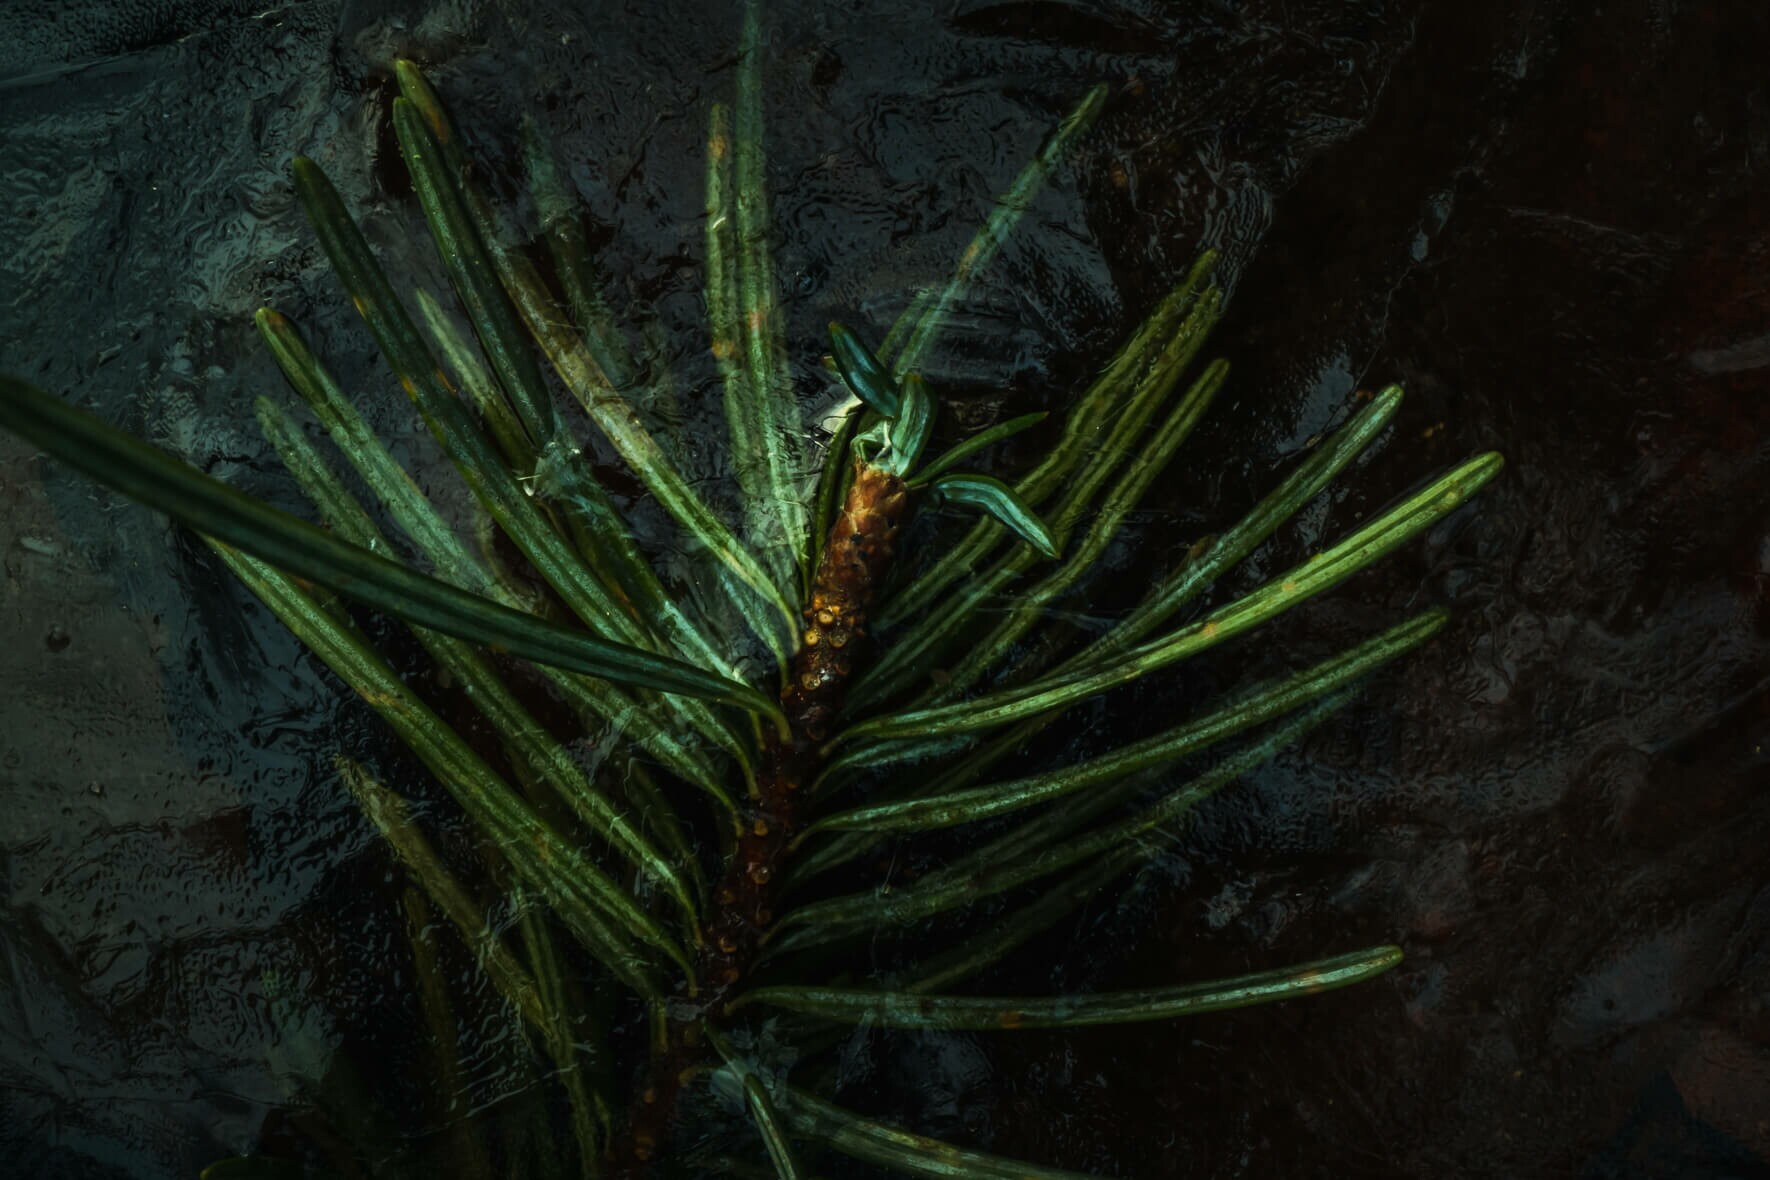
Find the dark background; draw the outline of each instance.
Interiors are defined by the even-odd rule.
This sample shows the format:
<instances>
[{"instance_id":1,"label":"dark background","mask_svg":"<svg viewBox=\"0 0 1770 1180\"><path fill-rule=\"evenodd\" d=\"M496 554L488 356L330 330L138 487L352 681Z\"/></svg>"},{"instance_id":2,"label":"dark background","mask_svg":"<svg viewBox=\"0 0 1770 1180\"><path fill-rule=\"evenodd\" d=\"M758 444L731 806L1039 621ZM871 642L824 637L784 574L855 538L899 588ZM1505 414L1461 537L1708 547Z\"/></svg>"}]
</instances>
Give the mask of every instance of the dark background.
<instances>
[{"instance_id":1,"label":"dark background","mask_svg":"<svg viewBox=\"0 0 1770 1180\"><path fill-rule=\"evenodd\" d=\"M1770 1174L1770 798L1766 797L1770 264L1770 8L1758 3L1264 3L777 4L768 87L779 256L797 354L811 359L832 316L881 332L912 290L939 277L1046 128L1095 80L1117 86L1108 114L967 306L936 377L977 404L1062 405L1206 243L1221 249L1233 306L1214 346L1235 365L1230 388L1142 516L1089 605L1105 609L1246 506L1365 388L1399 380L1411 395L1386 445L1256 562L1255 574L1306 554L1446 463L1494 447L1510 466L1474 507L1294 619L1083 718L1082 747L1143 731L1183 700L1322 651L1430 602L1449 605L1454 623L1326 731L1215 803L1118 905L1102 905L998 974L1003 990L1133 986L1263 967L1377 941L1402 942L1409 959L1380 982L1303 1004L1086 1034L865 1039L850 1047L859 1103L927 1130L1044 1162L1120 1175L1744 1177ZM387 750L380 728L174 529L0 439L0 883L0 1156L38 1175L188 1176L214 1156L248 1147L280 1091L290 1020L332 1040L404 1007L383 861L327 769L333 749ZM509 163L521 112L539 112L601 229L611 297L657 312L688 388L691 437L719 429L699 324L700 144L707 102L729 93L736 12L708 2L638 6L187 2L0 7L0 363L262 495L295 506L251 420L252 394L284 395L249 321L264 301L296 317L438 494L449 486L318 259L285 180L291 154L319 157L395 264L439 286L389 149L387 66L396 52L420 56L485 158ZM267 970L311 1004L273 1021Z\"/></svg>"}]
</instances>

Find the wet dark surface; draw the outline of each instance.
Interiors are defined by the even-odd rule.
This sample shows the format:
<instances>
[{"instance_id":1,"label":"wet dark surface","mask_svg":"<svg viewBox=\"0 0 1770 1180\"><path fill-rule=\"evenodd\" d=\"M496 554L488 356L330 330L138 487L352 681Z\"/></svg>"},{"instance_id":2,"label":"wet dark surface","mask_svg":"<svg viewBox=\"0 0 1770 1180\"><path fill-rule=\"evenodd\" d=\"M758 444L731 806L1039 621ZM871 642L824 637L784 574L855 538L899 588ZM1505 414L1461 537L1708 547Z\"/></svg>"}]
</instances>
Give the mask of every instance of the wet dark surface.
<instances>
[{"instance_id":1,"label":"wet dark surface","mask_svg":"<svg viewBox=\"0 0 1770 1180\"><path fill-rule=\"evenodd\" d=\"M914 288L939 277L1047 126L1095 80L1120 85L1109 114L978 291L936 376L978 400L1061 406L1206 243L1221 249L1234 302L1215 345L1236 366L1231 384L1086 606L1104 610L1249 504L1361 388L1400 380L1411 395L1387 444L1233 582L1281 569L1450 461L1495 447L1510 466L1470 511L1276 628L1084 716L1088 745L1138 733L1209 691L1325 651L1430 602L1452 607L1452 626L1330 728L1213 804L1129 894L996 971L997 990L1113 988L1227 974L1393 939L1409 958L1377 983L1310 1001L1185 1022L1081 1033L857 1038L847 1052L852 1102L926 1130L1047 1163L1120 1175L1744 1177L1770 1174L1770 798L1766 797L1770 267L1770 9L1643 0L1594 7L1523 1L1476 5L1207 4L779 5L768 85L780 261L798 355L809 363L834 315L880 333ZM392 1074L417 1023L388 865L329 770L336 748L364 753L423 790L378 726L187 538L0 439L1 620L0 1155L38 1176L180 1176L254 1142L309 1042L368 1045ZM730 87L735 14L697 3L585 18L581 6L289 4L116 4L45 16L22 4L0 11L0 363L283 505L298 505L252 422L251 395L284 396L249 319L267 301L299 320L429 488L453 488L325 271L284 181L291 154L320 158L399 266L439 287L410 199L389 187L386 66L396 51L425 59L483 157L509 163L521 113L540 110L604 234L611 295L656 310L686 389L689 438L719 437L698 298L703 111ZM513 1091L493 1034L467 1067L482 1102ZM717 477L720 447L703 444L694 462Z\"/></svg>"}]
</instances>

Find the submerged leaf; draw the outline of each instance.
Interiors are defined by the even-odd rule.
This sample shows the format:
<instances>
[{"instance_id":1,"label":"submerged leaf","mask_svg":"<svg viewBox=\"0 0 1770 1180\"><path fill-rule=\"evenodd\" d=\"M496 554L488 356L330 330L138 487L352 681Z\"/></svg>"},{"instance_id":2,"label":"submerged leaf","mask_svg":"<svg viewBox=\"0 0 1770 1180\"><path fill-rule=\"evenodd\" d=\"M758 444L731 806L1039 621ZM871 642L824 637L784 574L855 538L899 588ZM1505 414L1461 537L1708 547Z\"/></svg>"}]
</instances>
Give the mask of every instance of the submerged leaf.
<instances>
[{"instance_id":1,"label":"submerged leaf","mask_svg":"<svg viewBox=\"0 0 1770 1180\"><path fill-rule=\"evenodd\" d=\"M653 641L553 526L475 424L442 373L331 182L313 162L299 158L294 163L297 195L340 281L427 426L481 504L577 616L599 635L633 646L651 646ZM542 389L535 397L514 399L528 433L545 432L535 439L544 463L549 450L559 443L551 406ZM416 177L424 174L420 159L436 171L438 151L410 102L397 106L395 123L422 143L407 149L408 164ZM468 250L465 243L437 229L444 253L459 258ZM479 303L503 307L502 296L483 293ZM478 291L480 283L458 275L457 285ZM493 349L493 359L516 351L505 347ZM512 374L500 371L500 378L516 382ZM420 192L432 191L420 182Z\"/></svg>"},{"instance_id":2,"label":"submerged leaf","mask_svg":"<svg viewBox=\"0 0 1770 1180\"><path fill-rule=\"evenodd\" d=\"M632 533L590 471L574 439L562 427L526 331L500 282L492 259L471 218L465 196L445 165L444 154L415 103L402 97L393 103L396 134L433 236L501 388L513 404L531 444L522 454L516 475L534 475L534 488L558 501L597 585L585 586L552 538L534 535L544 522L541 512L508 506L493 514L581 618L587 610L614 610L637 620L674 646L674 652L716 669L730 667L724 652L695 627L667 594L633 540ZM496 422L505 399L481 382L475 397ZM650 647L656 642L649 632L628 630L624 619L608 636ZM722 735L701 717L689 721L716 741ZM434 328L447 321L424 309ZM376 298L372 283L362 297ZM465 351L457 345L449 350L458 356Z\"/></svg>"},{"instance_id":3,"label":"submerged leaf","mask_svg":"<svg viewBox=\"0 0 1770 1180\"><path fill-rule=\"evenodd\" d=\"M708 1027L707 1037L727 1063L727 1068L739 1079L743 1100L753 1119L774 1167L777 1180L799 1180L805 1174L799 1164L789 1136L786 1121L778 1111L769 1084L717 1029ZM716 1074L714 1084L729 1087L730 1079Z\"/></svg>"},{"instance_id":4,"label":"submerged leaf","mask_svg":"<svg viewBox=\"0 0 1770 1180\"><path fill-rule=\"evenodd\" d=\"M412 953L420 1011L429 1033L426 1046L431 1088L446 1109L467 1105L466 1081L461 1061L457 1017L442 964L430 906L419 889L408 883L400 894L405 913L407 941ZM465 1180L492 1180L490 1155L477 1120L457 1117L445 1130L452 1167Z\"/></svg>"},{"instance_id":5,"label":"submerged leaf","mask_svg":"<svg viewBox=\"0 0 1770 1180\"><path fill-rule=\"evenodd\" d=\"M574 1136L579 1152L579 1175L586 1180L598 1180L602 1143L608 1131L608 1105L603 1095L612 1087L613 1061L608 1043L608 1022L582 1001L582 983L576 991L567 981L564 963L540 907L529 903L525 892L518 885L511 890L511 906L516 910L524 948L550 1020L541 1037L567 1096ZM547 1149L550 1156L558 1147L550 1142Z\"/></svg>"},{"instance_id":6,"label":"submerged leaf","mask_svg":"<svg viewBox=\"0 0 1770 1180\"><path fill-rule=\"evenodd\" d=\"M1070 913L1086 905L1099 905L1105 887L1135 866L1152 857L1159 845L1144 843L1109 851L1094 862L1078 869L1033 900L1013 910L987 928L968 937L961 943L903 971L891 979L893 986L915 993L935 992L972 977L1047 930Z\"/></svg>"},{"instance_id":7,"label":"submerged leaf","mask_svg":"<svg viewBox=\"0 0 1770 1180\"><path fill-rule=\"evenodd\" d=\"M904 335L902 349L886 352L893 373L902 374L922 368L929 350L953 309L963 299L973 280L989 265L1016 227L1049 177L1093 125L1106 104L1109 88L1103 84L1094 86L1064 118L1006 190L997 197L986 221L963 251L950 277L937 295L914 302L905 319L913 312L916 318L906 333L895 327L890 339Z\"/></svg>"},{"instance_id":8,"label":"submerged leaf","mask_svg":"<svg viewBox=\"0 0 1770 1180\"><path fill-rule=\"evenodd\" d=\"M296 159L297 193L340 279L426 423L482 505L564 601L595 632L623 644L656 650L659 641L630 614L616 582L605 582L584 562L489 445L454 395L328 178L310 161ZM482 341L500 342L490 350L506 388L527 389L527 396L515 400L529 434L538 437L538 472L571 471L577 449L558 430L548 395L521 342L507 338L516 329L505 297L483 272L490 267L441 165L441 151L412 102L399 100L395 112L405 154L456 282L471 306L480 308ZM746 755L740 739L716 716L694 704L673 701L668 708L743 762ZM587 547L604 557L625 555L627 569L640 565L624 524L607 513L594 522L602 534ZM667 609L656 616L660 625L682 620L679 613ZM587 514L571 518L583 522L593 519Z\"/></svg>"},{"instance_id":9,"label":"submerged leaf","mask_svg":"<svg viewBox=\"0 0 1770 1180\"><path fill-rule=\"evenodd\" d=\"M292 388L306 401L333 440L396 523L445 580L516 610L525 601L471 553L351 404L327 368L312 354L291 323L270 309L261 309L256 317L260 331ZM604 679L585 677L543 664L542 672L578 711L603 720L625 732L678 775L717 796L722 780L701 751L683 742L617 686Z\"/></svg>"},{"instance_id":10,"label":"submerged leaf","mask_svg":"<svg viewBox=\"0 0 1770 1180\"><path fill-rule=\"evenodd\" d=\"M521 129L524 172L555 268L575 320L604 373L617 389L625 390L637 383L637 367L619 328L599 289L576 196L561 173L532 116L524 118ZM396 66L402 76L418 67L403 60ZM416 90L411 84L402 84L402 90Z\"/></svg>"},{"instance_id":11,"label":"submerged leaf","mask_svg":"<svg viewBox=\"0 0 1770 1180\"><path fill-rule=\"evenodd\" d=\"M611 924L612 908L621 908L622 889L558 835L447 725L405 685L386 663L355 631L340 624L286 575L211 538L209 544L249 589L343 680L359 693L415 752L524 881L542 895L580 942L630 987L649 996L660 989L653 975L654 958ZM640 913L623 914L622 923L646 929L649 944L687 967L686 954Z\"/></svg>"},{"instance_id":12,"label":"submerged leaf","mask_svg":"<svg viewBox=\"0 0 1770 1180\"><path fill-rule=\"evenodd\" d=\"M481 361L477 347L460 330L440 301L422 286L412 292L418 304L420 317L445 369L476 410L490 437L515 473L527 473L531 483L538 456L532 439L492 376ZM293 328L281 315L266 307L257 312L260 331L270 341L277 330L267 325L273 320L282 330L293 334ZM607 584L613 581L599 568L596 573ZM279 352L279 364L289 371ZM596 569L592 556L585 555Z\"/></svg>"},{"instance_id":13,"label":"submerged leaf","mask_svg":"<svg viewBox=\"0 0 1770 1180\"><path fill-rule=\"evenodd\" d=\"M519 885L512 889L533 971L523 966L448 870L410 818L404 801L354 762L342 757L333 760L343 782L429 898L457 929L497 991L540 1036L567 1089L579 1151L588 1166L598 1155L598 1138L579 1063L579 1056L607 1052L598 1040L585 1041L585 1030L574 1032L566 1001L558 985L558 966L534 908L524 904Z\"/></svg>"},{"instance_id":14,"label":"submerged leaf","mask_svg":"<svg viewBox=\"0 0 1770 1180\"><path fill-rule=\"evenodd\" d=\"M1050 527L1005 483L993 477L977 474L950 474L932 482L931 491L945 502L978 508L1018 535L1047 558L1056 558L1059 554L1058 545Z\"/></svg>"},{"instance_id":15,"label":"submerged leaf","mask_svg":"<svg viewBox=\"0 0 1770 1180\"><path fill-rule=\"evenodd\" d=\"M471 185L462 184L470 214L512 303L565 385L623 460L665 510L714 556L736 583L747 587L761 603L741 602L741 607L765 606L766 618L746 611L746 617L765 639L778 646L782 633L791 635L797 623L793 611L756 558L704 502L648 432L579 335L562 322L543 281L528 259L501 241L490 206ZM409 64L397 72L402 94L419 109L457 177L466 175L468 163L438 99L419 70Z\"/></svg>"},{"instance_id":16,"label":"submerged leaf","mask_svg":"<svg viewBox=\"0 0 1770 1180\"><path fill-rule=\"evenodd\" d=\"M199 1175L199 1180L314 1180L302 1163L269 1156L238 1156L216 1161L204 1167Z\"/></svg>"},{"instance_id":17,"label":"submerged leaf","mask_svg":"<svg viewBox=\"0 0 1770 1180\"><path fill-rule=\"evenodd\" d=\"M782 1120L775 1110L767 1090L758 1076L747 1076L743 1087L746 1104L757 1126L775 1169L778 1180L799 1180L803 1175Z\"/></svg>"},{"instance_id":18,"label":"submerged leaf","mask_svg":"<svg viewBox=\"0 0 1770 1180\"><path fill-rule=\"evenodd\" d=\"M989 1178L993 1180L1095 1180L1086 1174L1043 1167L953 1145L860 1116L799 1089L789 1089L788 1117L797 1129L848 1156L913 1176L944 1178Z\"/></svg>"},{"instance_id":19,"label":"submerged leaf","mask_svg":"<svg viewBox=\"0 0 1770 1180\"><path fill-rule=\"evenodd\" d=\"M545 1028L550 1020L533 979L504 944L484 914L442 862L427 839L410 819L405 801L353 761L341 757L333 760L341 780L419 886L455 927L501 995L516 1008L525 1021L537 1028Z\"/></svg>"},{"instance_id":20,"label":"submerged leaf","mask_svg":"<svg viewBox=\"0 0 1770 1180\"><path fill-rule=\"evenodd\" d=\"M808 525L800 486L805 466L801 416L788 363L770 240L771 229L765 165L762 66L767 43L761 21L761 4L753 0L747 4L739 48L732 142L736 230L742 310L741 331L762 454L767 504L773 528L763 544L785 547L782 582L806 549Z\"/></svg>"},{"instance_id":21,"label":"submerged leaf","mask_svg":"<svg viewBox=\"0 0 1770 1180\"><path fill-rule=\"evenodd\" d=\"M711 108L708 136L705 222L706 252L705 294L711 349L719 371L731 450L731 460L744 502L746 519L752 539L763 537L769 498L766 440L758 414L758 398L754 372L746 363L737 250L737 228L732 194L732 153L729 109L717 103Z\"/></svg>"},{"instance_id":22,"label":"submerged leaf","mask_svg":"<svg viewBox=\"0 0 1770 1180\"><path fill-rule=\"evenodd\" d=\"M472 645L419 628L415 633L421 644L458 680L474 705L510 749L572 809L573 813L669 892L681 906L690 929L696 928L697 916L692 892L682 874L641 836L589 780L566 750L517 698L488 660ZM259 398L258 416L267 438L334 531L352 543L370 549L387 549L387 542L359 502L350 495L304 437L272 402ZM631 908L631 903L621 897L618 902Z\"/></svg>"}]
</instances>

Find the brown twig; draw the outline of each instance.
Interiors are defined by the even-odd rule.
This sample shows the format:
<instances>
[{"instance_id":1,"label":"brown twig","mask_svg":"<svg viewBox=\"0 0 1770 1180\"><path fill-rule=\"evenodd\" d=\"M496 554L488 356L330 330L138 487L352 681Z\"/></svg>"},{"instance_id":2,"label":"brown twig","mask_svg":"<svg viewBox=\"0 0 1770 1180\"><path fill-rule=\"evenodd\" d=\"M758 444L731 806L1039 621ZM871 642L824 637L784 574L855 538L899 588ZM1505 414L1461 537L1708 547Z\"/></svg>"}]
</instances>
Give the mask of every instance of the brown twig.
<instances>
[{"instance_id":1,"label":"brown twig","mask_svg":"<svg viewBox=\"0 0 1770 1180\"><path fill-rule=\"evenodd\" d=\"M741 982L772 919L771 902L783 855L799 828L798 792L821 768L820 750L840 709L845 688L864 649L869 613L890 566L910 501L903 479L857 460L854 480L826 542L803 616L806 624L780 699L791 729L788 739L765 738L755 797L743 816L735 850L715 891L695 974L703 989L691 1011L718 1014ZM669 1129L685 1075L699 1056L698 1018L672 1018L624 1132L611 1145L609 1175L626 1178L642 1177Z\"/></svg>"}]
</instances>

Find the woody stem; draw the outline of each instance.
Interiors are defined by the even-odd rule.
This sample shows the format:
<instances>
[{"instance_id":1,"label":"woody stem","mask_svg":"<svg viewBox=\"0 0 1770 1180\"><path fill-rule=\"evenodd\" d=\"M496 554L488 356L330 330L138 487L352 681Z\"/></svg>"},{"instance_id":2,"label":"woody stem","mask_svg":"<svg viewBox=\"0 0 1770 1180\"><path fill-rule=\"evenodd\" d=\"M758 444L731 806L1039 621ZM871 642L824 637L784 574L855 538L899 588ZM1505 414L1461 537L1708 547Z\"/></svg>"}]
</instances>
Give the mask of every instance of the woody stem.
<instances>
[{"instance_id":1,"label":"woody stem","mask_svg":"<svg viewBox=\"0 0 1770 1180\"><path fill-rule=\"evenodd\" d=\"M754 796L740 818L736 846L717 888L704 929L696 976L706 990L693 1004L674 1005L671 1011L696 1014L669 1018L662 1050L654 1056L640 1099L632 1108L626 1130L611 1145L611 1176L640 1177L670 1128L685 1072L700 1053L698 1027L702 1018L717 1015L742 982L772 918L773 883L781 876L782 858L800 828L799 791L821 770L820 748L839 713L846 687L865 644L869 614L890 566L909 505L908 486L898 477L857 459L854 480L825 543L803 615L805 626L780 699L790 727L787 738L765 737Z\"/></svg>"}]
</instances>

